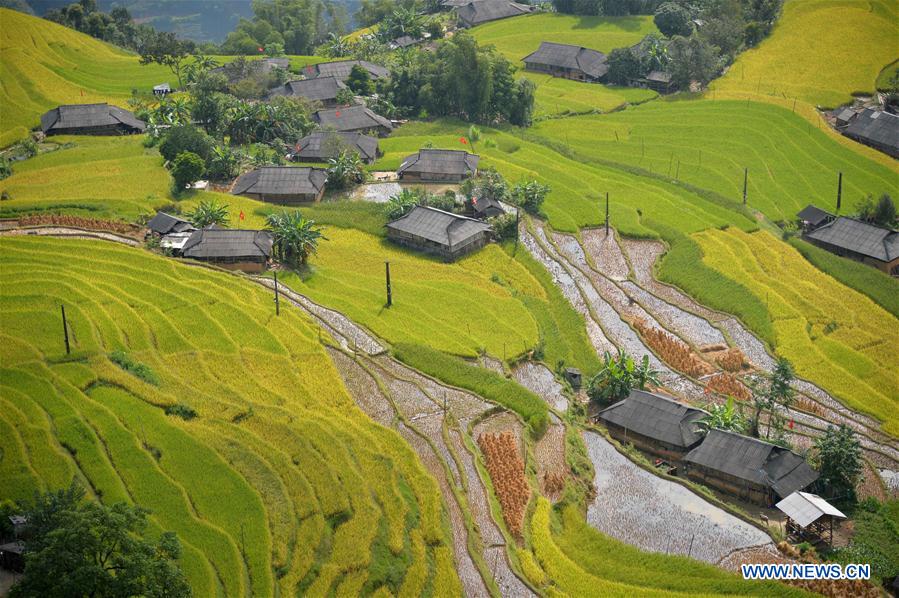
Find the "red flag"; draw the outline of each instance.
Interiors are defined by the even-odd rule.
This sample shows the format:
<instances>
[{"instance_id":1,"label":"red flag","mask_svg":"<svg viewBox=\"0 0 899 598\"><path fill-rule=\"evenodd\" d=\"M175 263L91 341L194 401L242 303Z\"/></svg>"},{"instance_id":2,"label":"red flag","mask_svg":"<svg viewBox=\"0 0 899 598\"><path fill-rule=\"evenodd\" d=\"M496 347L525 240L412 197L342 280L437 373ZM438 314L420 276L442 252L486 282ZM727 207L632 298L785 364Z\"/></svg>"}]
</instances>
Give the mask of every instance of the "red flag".
<instances>
[{"instance_id":1,"label":"red flag","mask_svg":"<svg viewBox=\"0 0 899 598\"><path fill-rule=\"evenodd\" d=\"M477 205L478 200L475 196L473 199L472 197L472 203L473 205Z\"/></svg>"},{"instance_id":2,"label":"red flag","mask_svg":"<svg viewBox=\"0 0 899 598\"><path fill-rule=\"evenodd\" d=\"M259 47L258 50L261 54L264 50L263 47Z\"/></svg>"},{"instance_id":3,"label":"red flag","mask_svg":"<svg viewBox=\"0 0 899 598\"><path fill-rule=\"evenodd\" d=\"M791 431L794 427L794 421L791 419L789 423L789 429L791 429Z\"/></svg>"},{"instance_id":4,"label":"red flag","mask_svg":"<svg viewBox=\"0 0 899 598\"><path fill-rule=\"evenodd\" d=\"M339 118L341 116L341 112L342 111L338 110L335 112L335 116Z\"/></svg>"},{"instance_id":5,"label":"red flag","mask_svg":"<svg viewBox=\"0 0 899 598\"><path fill-rule=\"evenodd\" d=\"M464 137L460 137L459 141L463 144L467 144L468 143L466 139Z\"/></svg>"},{"instance_id":6,"label":"red flag","mask_svg":"<svg viewBox=\"0 0 899 598\"><path fill-rule=\"evenodd\" d=\"M313 74L314 70L312 66L310 65L306 67L306 71L311 74L312 72Z\"/></svg>"},{"instance_id":7,"label":"red flag","mask_svg":"<svg viewBox=\"0 0 899 598\"><path fill-rule=\"evenodd\" d=\"M241 221L245 220L245 215L243 211L241 210L239 214L239 220L241 220Z\"/></svg>"}]
</instances>

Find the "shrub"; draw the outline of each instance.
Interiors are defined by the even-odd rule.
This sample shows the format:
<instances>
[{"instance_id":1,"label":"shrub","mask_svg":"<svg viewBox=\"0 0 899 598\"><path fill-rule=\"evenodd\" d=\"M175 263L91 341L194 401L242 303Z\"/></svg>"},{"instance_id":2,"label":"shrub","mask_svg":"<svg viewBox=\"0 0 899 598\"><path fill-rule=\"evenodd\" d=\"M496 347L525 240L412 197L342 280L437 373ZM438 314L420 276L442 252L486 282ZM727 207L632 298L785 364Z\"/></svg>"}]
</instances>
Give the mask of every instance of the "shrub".
<instances>
[{"instance_id":1,"label":"shrub","mask_svg":"<svg viewBox=\"0 0 899 598\"><path fill-rule=\"evenodd\" d=\"M659 6L654 15L654 22L660 32L667 37L671 37L675 35L688 36L692 31L691 15L687 9L680 5L673 2L665 2Z\"/></svg>"},{"instance_id":2,"label":"shrub","mask_svg":"<svg viewBox=\"0 0 899 598\"><path fill-rule=\"evenodd\" d=\"M201 130L191 125L181 125L169 129L159 147L159 152L167 161L171 162L175 160L180 153L190 152L199 156L203 159L204 163L209 160L215 143L210 136Z\"/></svg>"},{"instance_id":3,"label":"shrub","mask_svg":"<svg viewBox=\"0 0 899 598\"><path fill-rule=\"evenodd\" d=\"M517 218L515 214L504 214L487 220L492 227L494 238L500 240L515 239L518 235L517 222Z\"/></svg>"},{"instance_id":4,"label":"shrub","mask_svg":"<svg viewBox=\"0 0 899 598\"><path fill-rule=\"evenodd\" d=\"M197 412L192 408L183 404L180 403L168 406L164 410L166 415L181 417L183 419L188 421L193 419L198 416Z\"/></svg>"},{"instance_id":5,"label":"shrub","mask_svg":"<svg viewBox=\"0 0 899 598\"><path fill-rule=\"evenodd\" d=\"M176 158L172 165L171 172L176 190L182 190L195 182L201 178L205 172L205 162L202 157L192 152L181 152Z\"/></svg>"},{"instance_id":6,"label":"shrub","mask_svg":"<svg viewBox=\"0 0 899 598\"><path fill-rule=\"evenodd\" d=\"M109 354L109 359L114 363L124 370L144 381L155 386L159 386L160 382L158 376L146 365L133 360L128 354L121 350L117 350Z\"/></svg>"}]
</instances>

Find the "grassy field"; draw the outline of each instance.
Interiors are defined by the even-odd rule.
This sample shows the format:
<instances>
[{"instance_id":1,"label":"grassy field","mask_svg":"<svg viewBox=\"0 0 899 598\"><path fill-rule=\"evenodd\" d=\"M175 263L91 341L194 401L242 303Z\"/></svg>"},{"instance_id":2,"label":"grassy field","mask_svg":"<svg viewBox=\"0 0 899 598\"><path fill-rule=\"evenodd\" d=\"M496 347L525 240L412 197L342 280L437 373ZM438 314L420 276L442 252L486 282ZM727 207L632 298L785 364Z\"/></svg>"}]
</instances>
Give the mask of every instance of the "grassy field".
<instances>
[{"instance_id":1,"label":"grassy field","mask_svg":"<svg viewBox=\"0 0 899 598\"><path fill-rule=\"evenodd\" d=\"M896 0L787 0L779 21L771 35L756 48L743 52L725 76L712 84L711 90L720 94L751 95L761 100L766 98L797 99L807 104L834 107L851 101L853 93L873 93L878 75L884 67L899 58L899 13Z\"/></svg>"},{"instance_id":2,"label":"grassy field","mask_svg":"<svg viewBox=\"0 0 899 598\"><path fill-rule=\"evenodd\" d=\"M717 193L737 205L742 202L743 169L748 168L748 205L774 220L792 221L798 211L810 203L831 211L836 211L837 172L844 173L842 207L845 214L866 194L896 193L898 168L883 166L836 142L821 130L786 108L755 102L697 100L672 102L652 102L608 115L585 116L539 123L532 128L534 133L552 142L562 143L584 161L609 161L643 169Z\"/></svg>"},{"instance_id":3,"label":"grassy field","mask_svg":"<svg viewBox=\"0 0 899 598\"><path fill-rule=\"evenodd\" d=\"M152 532L176 530L185 546L184 567L196 595L328 594L352 581L372 592L382 586L396 594L408 568L431 585L445 561L448 540L438 487L400 436L371 422L348 396L313 327L297 310L289 309L274 318L270 294L233 276L184 265L137 250L101 242L22 238L0 239L0 261L5 278L0 292L0 358L3 364L0 406L0 498L28 499L34 490L64 486L74 477L103 501L132 501L152 510ZM107 356L118 349L156 374L140 378L115 364ZM59 304L66 303L73 355L64 354ZM188 421L165 413L165 407L178 403L196 411L197 417ZM425 542L413 547L412 537Z\"/></svg>"},{"instance_id":4,"label":"grassy field","mask_svg":"<svg viewBox=\"0 0 899 598\"><path fill-rule=\"evenodd\" d=\"M658 94L651 90L636 88L619 87L584 83L532 72L521 73L536 84L534 119L541 120L564 115L612 111L626 104L638 104L656 98Z\"/></svg>"},{"instance_id":5,"label":"grassy field","mask_svg":"<svg viewBox=\"0 0 899 598\"><path fill-rule=\"evenodd\" d=\"M899 436L899 417L895 414L899 401L899 355L895 351L899 338L899 328L895 318L871 300L817 269L796 250L764 231L749 234L736 230L713 230L694 235L704 253L703 262L725 276L747 287L763 301L772 321L778 352L793 363L797 374L815 382L847 403L852 408L872 414L883 421L885 430Z\"/></svg>"}]
</instances>

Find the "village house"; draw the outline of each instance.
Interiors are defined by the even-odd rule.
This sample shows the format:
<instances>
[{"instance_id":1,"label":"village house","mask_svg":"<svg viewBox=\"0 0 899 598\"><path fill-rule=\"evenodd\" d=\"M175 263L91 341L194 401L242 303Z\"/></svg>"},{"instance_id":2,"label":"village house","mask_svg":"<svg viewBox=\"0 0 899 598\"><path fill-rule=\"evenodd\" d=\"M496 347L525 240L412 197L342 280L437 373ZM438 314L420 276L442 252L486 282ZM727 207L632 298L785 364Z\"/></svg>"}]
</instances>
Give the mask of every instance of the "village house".
<instances>
[{"instance_id":1,"label":"village house","mask_svg":"<svg viewBox=\"0 0 899 598\"><path fill-rule=\"evenodd\" d=\"M627 398L608 407L598 414L598 419L606 426L613 438L625 444L632 444L641 451L666 460L680 461L686 453L697 446L703 440L703 434L698 422L709 414L705 411L688 406L673 399L657 394L633 389Z\"/></svg>"},{"instance_id":2,"label":"village house","mask_svg":"<svg viewBox=\"0 0 899 598\"><path fill-rule=\"evenodd\" d=\"M327 172L323 169L304 167L280 166L259 167L244 174L237 179L232 188L231 193L270 203L285 204L292 204L304 202L316 202L322 198L327 180Z\"/></svg>"},{"instance_id":3,"label":"village house","mask_svg":"<svg viewBox=\"0 0 899 598\"><path fill-rule=\"evenodd\" d=\"M104 103L89 104L61 105L41 115L41 129L47 135L118 135L142 133L146 130L146 124L135 117L133 113L118 107Z\"/></svg>"},{"instance_id":4,"label":"village house","mask_svg":"<svg viewBox=\"0 0 899 598\"><path fill-rule=\"evenodd\" d=\"M322 129L329 129L342 132L356 132L381 136L387 136L393 129L393 125L389 120L375 113L365 106L352 106L327 110L320 110L312 114L312 119Z\"/></svg>"},{"instance_id":5,"label":"village house","mask_svg":"<svg viewBox=\"0 0 899 598\"><path fill-rule=\"evenodd\" d=\"M853 117L847 115L848 124L840 131L846 136L859 142L874 148L895 158L899 158L899 116L885 111L867 108ZM838 124L843 115L842 114L837 117Z\"/></svg>"},{"instance_id":6,"label":"village house","mask_svg":"<svg viewBox=\"0 0 899 598\"><path fill-rule=\"evenodd\" d=\"M471 203L471 208L476 218L481 219L487 219L503 215L505 212L500 202L490 197L473 197Z\"/></svg>"},{"instance_id":7,"label":"village house","mask_svg":"<svg viewBox=\"0 0 899 598\"><path fill-rule=\"evenodd\" d=\"M393 242L441 257L446 261L453 261L486 245L490 239L491 226L481 221L425 206L416 206L404 216L387 224L387 237Z\"/></svg>"},{"instance_id":8,"label":"village house","mask_svg":"<svg viewBox=\"0 0 899 598\"><path fill-rule=\"evenodd\" d=\"M797 214L797 218L801 227L804 232L809 232L818 228L834 220L835 216L811 204L810 204Z\"/></svg>"},{"instance_id":9,"label":"village house","mask_svg":"<svg viewBox=\"0 0 899 598\"><path fill-rule=\"evenodd\" d=\"M273 91L271 95L279 95L303 98L311 102L317 102L327 108L336 107L338 104L337 95L348 88L340 79L330 76L309 79L289 81L282 86Z\"/></svg>"},{"instance_id":10,"label":"village house","mask_svg":"<svg viewBox=\"0 0 899 598\"><path fill-rule=\"evenodd\" d=\"M389 78L390 72L388 68L363 60L343 60L321 63L306 67L306 74L308 78L330 77L334 77L345 83L348 78L354 66L360 66L366 70L372 79L382 79Z\"/></svg>"},{"instance_id":11,"label":"village house","mask_svg":"<svg viewBox=\"0 0 899 598\"><path fill-rule=\"evenodd\" d=\"M376 137L367 136L357 132L315 131L297 141L291 156L291 160L303 162L323 162L336 157L343 151L356 153L363 162L370 163L380 157L379 143Z\"/></svg>"},{"instance_id":12,"label":"village house","mask_svg":"<svg viewBox=\"0 0 899 598\"><path fill-rule=\"evenodd\" d=\"M684 456L682 461L685 465L687 476L697 482L760 505L771 506L780 498L786 497L794 492L802 490L817 479L818 475L803 458L790 450L758 439L714 428L699 445Z\"/></svg>"},{"instance_id":13,"label":"village house","mask_svg":"<svg viewBox=\"0 0 899 598\"><path fill-rule=\"evenodd\" d=\"M803 235L803 239L830 252L871 265L890 275L899 276L899 232L847 217L838 217L830 222Z\"/></svg>"},{"instance_id":14,"label":"village house","mask_svg":"<svg viewBox=\"0 0 899 598\"><path fill-rule=\"evenodd\" d=\"M460 21L464 27L469 28L488 22L531 13L535 7L507 0L472 0L467 3L455 8Z\"/></svg>"},{"instance_id":15,"label":"village house","mask_svg":"<svg viewBox=\"0 0 899 598\"><path fill-rule=\"evenodd\" d=\"M522 59L525 64L527 70L549 74L555 77L561 77L579 81L598 82L605 78L609 69L606 55L601 52L583 47L544 41L536 51Z\"/></svg>"},{"instance_id":16,"label":"village house","mask_svg":"<svg viewBox=\"0 0 899 598\"><path fill-rule=\"evenodd\" d=\"M653 90L661 94L665 94L670 92L673 86L671 73L666 71L656 70L652 70L644 77L638 79L636 83L638 86Z\"/></svg>"},{"instance_id":17,"label":"village house","mask_svg":"<svg viewBox=\"0 0 899 598\"><path fill-rule=\"evenodd\" d=\"M408 35L404 35L396 38L389 43L389 48L393 50L408 48L421 43L424 39L416 38Z\"/></svg>"},{"instance_id":18,"label":"village house","mask_svg":"<svg viewBox=\"0 0 899 598\"><path fill-rule=\"evenodd\" d=\"M834 521L846 519L846 515L818 495L804 492L794 492L776 504L776 508L786 515L785 532L788 538L797 543L804 541L822 541L832 545Z\"/></svg>"},{"instance_id":19,"label":"village house","mask_svg":"<svg viewBox=\"0 0 899 598\"><path fill-rule=\"evenodd\" d=\"M397 172L399 179L406 181L429 182L457 182L476 175L479 159L478 155L461 150L421 149L420 151L405 158Z\"/></svg>"},{"instance_id":20,"label":"village house","mask_svg":"<svg viewBox=\"0 0 899 598\"><path fill-rule=\"evenodd\" d=\"M158 236L168 235L172 233L191 232L196 230L192 223L179 217L160 211L158 211L154 217L147 222L147 227L150 232Z\"/></svg>"},{"instance_id":21,"label":"village house","mask_svg":"<svg viewBox=\"0 0 899 598\"><path fill-rule=\"evenodd\" d=\"M272 252L273 238L269 231L216 228L208 228L195 231L184 246L182 252L183 257L211 263L227 269L256 273L263 271L266 267Z\"/></svg>"}]
</instances>

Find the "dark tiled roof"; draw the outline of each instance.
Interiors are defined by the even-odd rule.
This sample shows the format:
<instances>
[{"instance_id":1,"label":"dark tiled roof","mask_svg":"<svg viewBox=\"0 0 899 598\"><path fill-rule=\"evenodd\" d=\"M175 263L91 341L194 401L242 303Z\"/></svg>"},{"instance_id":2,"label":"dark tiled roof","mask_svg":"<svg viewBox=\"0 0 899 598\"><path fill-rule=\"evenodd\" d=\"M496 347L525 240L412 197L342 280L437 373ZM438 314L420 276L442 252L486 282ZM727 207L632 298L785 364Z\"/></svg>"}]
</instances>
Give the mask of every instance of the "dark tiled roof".
<instances>
[{"instance_id":1,"label":"dark tiled roof","mask_svg":"<svg viewBox=\"0 0 899 598\"><path fill-rule=\"evenodd\" d=\"M404 48L415 45L421 41L408 35L398 37L391 42L391 46L395 48Z\"/></svg>"},{"instance_id":2,"label":"dark tiled roof","mask_svg":"<svg viewBox=\"0 0 899 598\"><path fill-rule=\"evenodd\" d=\"M312 66L312 74L316 77L332 76L344 81L348 78L352 70L353 66L358 65L366 69L372 78L385 78L389 77L389 70L382 66L367 61L357 60L345 60L322 63Z\"/></svg>"},{"instance_id":3,"label":"dark tiled roof","mask_svg":"<svg viewBox=\"0 0 899 598\"><path fill-rule=\"evenodd\" d=\"M671 82L672 78L672 74L665 71L653 70L646 76L646 80L651 82L667 84Z\"/></svg>"},{"instance_id":4,"label":"dark tiled roof","mask_svg":"<svg viewBox=\"0 0 899 598\"><path fill-rule=\"evenodd\" d=\"M473 237L492 229L489 225L478 220L461 216L430 207L422 206L416 206L408 213L402 217L387 224L387 228L407 233L439 244L447 248L467 241Z\"/></svg>"},{"instance_id":5,"label":"dark tiled roof","mask_svg":"<svg viewBox=\"0 0 899 598\"><path fill-rule=\"evenodd\" d=\"M44 133L57 129L103 127L107 127L121 124L142 131L146 129L146 124L138 119L130 112L121 108L103 103L90 104L62 105L43 114L41 118L41 126Z\"/></svg>"},{"instance_id":6,"label":"dark tiled roof","mask_svg":"<svg viewBox=\"0 0 899 598\"><path fill-rule=\"evenodd\" d=\"M605 75L609 69L606 55L601 52L583 47L551 42L542 42L538 50L522 59L527 64L537 64L569 69L583 72L593 78L599 78Z\"/></svg>"},{"instance_id":7,"label":"dark tiled roof","mask_svg":"<svg viewBox=\"0 0 899 598\"><path fill-rule=\"evenodd\" d=\"M347 88L342 81L332 76L325 76L311 79L288 81L279 91L282 95L286 95L305 98L311 101L320 101L335 100L339 92Z\"/></svg>"},{"instance_id":8,"label":"dark tiled roof","mask_svg":"<svg viewBox=\"0 0 899 598\"><path fill-rule=\"evenodd\" d=\"M688 448L703 438L696 423L709 413L680 403L672 399L644 391L633 390L626 399L614 404L600 412L599 419L622 427L639 434L677 447Z\"/></svg>"},{"instance_id":9,"label":"dark tiled roof","mask_svg":"<svg viewBox=\"0 0 899 598\"><path fill-rule=\"evenodd\" d=\"M321 110L313 113L313 120L324 129L329 128L339 131L353 131L383 127L391 131L393 127L389 120L375 113L364 106L352 106L328 110Z\"/></svg>"},{"instance_id":10,"label":"dark tiled roof","mask_svg":"<svg viewBox=\"0 0 899 598\"><path fill-rule=\"evenodd\" d=\"M485 214L492 208L504 212L505 211L500 202L490 197L483 197L481 198L473 198L472 203L472 207L477 214Z\"/></svg>"},{"instance_id":11,"label":"dark tiled roof","mask_svg":"<svg viewBox=\"0 0 899 598\"><path fill-rule=\"evenodd\" d=\"M715 429L710 432L699 446L688 453L683 459L687 462L697 464L712 470L725 473L742 480L772 488L782 497L804 488L817 479L818 475L800 456L788 450L757 439L730 432Z\"/></svg>"},{"instance_id":12,"label":"dark tiled roof","mask_svg":"<svg viewBox=\"0 0 899 598\"><path fill-rule=\"evenodd\" d=\"M149 229L158 234L164 235L174 232L182 232L196 229L189 221L180 218L160 211L149 221L147 225Z\"/></svg>"},{"instance_id":13,"label":"dark tiled roof","mask_svg":"<svg viewBox=\"0 0 899 598\"><path fill-rule=\"evenodd\" d=\"M290 64L289 58L264 58L261 62L269 67L272 67L284 69L288 69Z\"/></svg>"},{"instance_id":14,"label":"dark tiled roof","mask_svg":"<svg viewBox=\"0 0 899 598\"><path fill-rule=\"evenodd\" d=\"M472 0L472 1L457 8L458 15L466 25L472 26L491 21L530 13L534 9L531 6L517 3L509 0Z\"/></svg>"},{"instance_id":15,"label":"dark tiled roof","mask_svg":"<svg viewBox=\"0 0 899 598\"><path fill-rule=\"evenodd\" d=\"M305 167L274 166L258 168L239 177L232 188L232 194L239 195L244 193L267 195L303 195L310 194L317 195L325 185L327 177L326 171L322 169Z\"/></svg>"},{"instance_id":16,"label":"dark tiled roof","mask_svg":"<svg viewBox=\"0 0 899 598\"><path fill-rule=\"evenodd\" d=\"M185 245L182 253L185 257L198 258L268 258L271 254L273 242L271 234L266 231L216 228L199 230L193 233Z\"/></svg>"},{"instance_id":17,"label":"dark tiled roof","mask_svg":"<svg viewBox=\"0 0 899 598\"><path fill-rule=\"evenodd\" d=\"M335 158L343 150L356 151L364 161L374 161L377 156L379 143L377 138L354 132L322 131L316 131L298 141L294 149L296 159L302 162L304 158L313 159L320 159Z\"/></svg>"},{"instance_id":18,"label":"dark tiled roof","mask_svg":"<svg viewBox=\"0 0 899 598\"><path fill-rule=\"evenodd\" d=\"M467 5L474 0L441 0L441 6L448 8L456 8Z\"/></svg>"},{"instance_id":19,"label":"dark tiled roof","mask_svg":"<svg viewBox=\"0 0 899 598\"><path fill-rule=\"evenodd\" d=\"M401 174L407 171L418 173L461 175L472 175L476 171L480 156L459 150L423 149L417 153L406 157L397 172Z\"/></svg>"},{"instance_id":20,"label":"dark tiled roof","mask_svg":"<svg viewBox=\"0 0 899 598\"><path fill-rule=\"evenodd\" d=\"M838 217L833 221L808 234L808 238L882 261L889 262L899 257L899 232L883 228L850 218Z\"/></svg>"},{"instance_id":21,"label":"dark tiled roof","mask_svg":"<svg viewBox=\"0 0 899 598\"><path fill-rule=\"evenodd\" d=\"M801 220L809 223L814 226L818 225L833 217L833 215L811 204L810 204L797 214L797 217Z\"/></svg>"},{"instance_id":22,"label":"dark tiled roof","mask_svg":"<svg viewBox=\"0 0 899 598\"><path fill-rule=\"evenodd\" d=\"M844 130L845 134L863 141L878 144L890 148L895 153L899 152L899 116L887 112L871 109L866 109L857 116Z\"/></svg>"}]
</instances>

